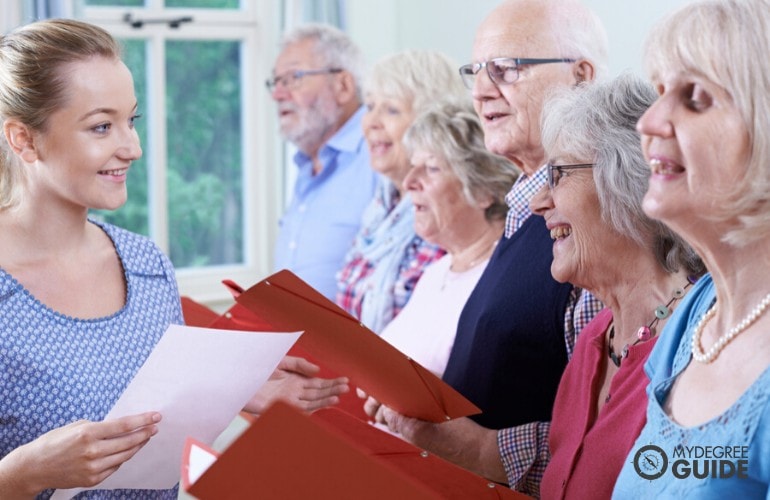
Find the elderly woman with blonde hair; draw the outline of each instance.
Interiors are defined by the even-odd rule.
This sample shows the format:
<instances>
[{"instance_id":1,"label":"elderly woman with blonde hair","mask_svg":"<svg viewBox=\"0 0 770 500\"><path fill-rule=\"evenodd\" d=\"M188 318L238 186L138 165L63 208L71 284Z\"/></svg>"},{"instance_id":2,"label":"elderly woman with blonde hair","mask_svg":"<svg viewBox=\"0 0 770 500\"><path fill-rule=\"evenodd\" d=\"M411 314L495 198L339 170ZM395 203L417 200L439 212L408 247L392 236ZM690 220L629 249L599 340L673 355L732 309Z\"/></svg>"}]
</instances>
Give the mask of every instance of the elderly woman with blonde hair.
<instances>
[{"instance_id":1,"label":"elderly woman with blonde hair","mask_svg":"<svg viewBox=\"0 0 770 500\"><path fill-rule=\"evenodd\" d=\"M414 210L410 198L406 195L403 182L410 168L410 163L402 141L403 135L416 117L434 103L443 101L456 102L469 101L468 95L456 73L456 65L440 52L408 50L385 58L376 64L364 86L364 102L367 110L362 122L365 138L369 147L372 168L382 175L373 200L364 212L361 228L345 258L343 266L337 276L338 288L337 303L378 334L406 304L425 267L443 255L444 251L416 235L413 228Z\"/></svg>"},{"instance_id":2,"label":"elderly woman with blonde hair","mask_svg":"<svg viewBox=\"0 0 770 500\"><path fill-rule=\"evenodd\" d=\"M647 422L625 462L613 494L619 498L770 498L770 298L770 244L770 74L761 61L770 50L770 3L766 0L708 0L688 4L664 19L649 35L646 50L647 70L660 96L637 124L650 172L649 188L644 199L644 212L674 229L702 255L708 272L674 313L645 368L651 380L647 390Z\"/></svg>"}]
</instances>

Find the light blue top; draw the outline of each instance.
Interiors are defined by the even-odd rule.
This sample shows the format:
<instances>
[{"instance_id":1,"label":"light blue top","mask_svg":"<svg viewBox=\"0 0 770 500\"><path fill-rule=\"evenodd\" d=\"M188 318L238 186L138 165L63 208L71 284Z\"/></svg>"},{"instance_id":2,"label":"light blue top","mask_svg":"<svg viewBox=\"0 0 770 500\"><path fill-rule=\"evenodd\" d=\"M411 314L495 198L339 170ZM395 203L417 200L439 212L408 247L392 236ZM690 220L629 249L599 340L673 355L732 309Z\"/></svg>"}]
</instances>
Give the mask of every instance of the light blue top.
<instances>
[{"instance_id":1,"label":"light blue top","mask_svg":"<svg viewBox=\"0 0 770 500\"><path fill-rule=\"evenodd\" d=\"M664 403L675 379L691 361L691 340L694 326L711 305L715 297L715 290L710 275L702 277L671 316L645 367L651 382L648 387L647 422L628 457L615 486L613 498L688 499L694 498L703 499L751 498L770 499L768 487L770 483L770 367L763 373L732 406L721 415L697 427L683 427L673 422L662 409ZM687 471L678 460L686 459L692 468L691 453L705 450L709 445L716 457L698 460L698 472L702 475L707 461L712 472L715 459L718 468L724 467L727 472L740 459L747 461L747 478L695 477L691 472L687 478L676 477L675 471L682 477ZM642 478L636 471L634 460L638 453L637 464L644 474L656 475L663 461L657 450L649 449L650 444L659 447L667 457L668 463L663 475L655 479ZM725 447L744 447L731 450L737 459L720 457ZM733 463L720 465L719 459Z\"/></svg>"},{"instance_id":2,"label":"light blue top","mask_svg":"<svg viewBox=\"0 0 770 500\"><path fill-rule=\"evenodd\" d=\"M81 419L101 421L112 407L146 359L169 325L183 323L180 301L173 269L165 255L148 239L107 224L98 224L112 240L123 267L127 286L126 303L123 308L108 317L84 320L63 315L47 307L4 270L0 269L0 458L19 446L33 440L46 432ZM166 490L120 490L83 492L75 498L177 498L176 489ZM38 498L48 498L52 492L47 490Z\"/></svg>"},{"instance_id":3,"label":"light blue top","mask_svg":"<svg viewBox=\"0 0 770 500\"><path fill-rule=\"evenodd\" d=\"M337 289L335 275L341 269L344 258L351 246L360 226L363 212L373 197L379 176L371 168L368 148L363 137L361 122L365 110L362 106L319 151L319 159L322 164L322 171L317 175L313 175L311 158L299 151L293 161L299 167L292 201L280 221L280 226L275 248L274 270L289 269L328 298L334 300Z\"/></svg>"}]
</instances>

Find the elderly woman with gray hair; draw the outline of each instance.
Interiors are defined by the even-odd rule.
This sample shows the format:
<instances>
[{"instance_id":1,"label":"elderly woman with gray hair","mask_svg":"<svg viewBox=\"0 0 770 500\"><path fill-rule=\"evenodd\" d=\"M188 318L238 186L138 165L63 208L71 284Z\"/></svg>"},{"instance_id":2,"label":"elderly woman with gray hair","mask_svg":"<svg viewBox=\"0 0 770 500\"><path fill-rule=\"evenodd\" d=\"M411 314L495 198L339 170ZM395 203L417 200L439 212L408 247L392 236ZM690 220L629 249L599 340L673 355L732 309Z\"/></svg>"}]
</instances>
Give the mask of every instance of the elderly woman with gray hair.
<instances>
[{"instance_id":1,"label":"elderly woman with gray hair","mask_svg":"<svg viewBox=\"0 0 770 500\"><path fill-rule=\"evenodd\" d=\"M549 154L548 174L549 184L530 202L534 212L544 217L554 239L552 273L557 281L567 281L593 292L606 306L582 332L558 389L549 436L551 459L543 478L541 493L548 498L609 498L626 455L645 422L645 390L648 380L642 368L670 313L704 269L696 254L666 226L645 216L641 203L647 188L649 169L642 153L636 122L657 97L652 87L629 74L611 81L586 87L554 98L545 109L542 141Z\"/></svg>"},{"instance_id":2,"label":"elderly woman with gray hair","mask_svg":"<svg viewBox=\"0 0 770 500\"><path fill-rule=\"evenodd\" d=\"M502 234L507 208L504 197L518 176L518 168L506 159L488 152L479 120L470 105L446 104L429 111L417 118L404 137L404 144L411 157L411 167L403 182L403 189L407 190L415 211L414 220L415 232L420 238L445 250L448 254L426 267L405 308L382 332L382 337L440 377L444 372L454 340L459 316L468 297L475 286Z\"/></svg>"},{"instance_id":3,"label":"elderly woman with gray hair","mask_svg":"<svg viewBox=\"0 0 770 500\"><path fill-rule=\"evenodd\" d=\"M636 77L627 74L608 82L583 85L551 97L543 112L543 144L551 159L547 165L548 183L530 202L534 213L544 217L553 239L553 278L589 290L607 306L582 331L558 388L551 422L536 422L498 431L482 429L468 418L437 424L407 418L386 409L378 414L379 419L417 445L500 482L504 477L512 487L540 494L546 498L608 498L628 452L645 422L645 388L648 382L642 367L668 317L703 268L700 260L678 236L642 212L642 199L647 187L649 172L635 127L638 120L656 98L653 88ZM532 435L533 447L513 446L517 436Z\"/></svg>"}]
</instances>

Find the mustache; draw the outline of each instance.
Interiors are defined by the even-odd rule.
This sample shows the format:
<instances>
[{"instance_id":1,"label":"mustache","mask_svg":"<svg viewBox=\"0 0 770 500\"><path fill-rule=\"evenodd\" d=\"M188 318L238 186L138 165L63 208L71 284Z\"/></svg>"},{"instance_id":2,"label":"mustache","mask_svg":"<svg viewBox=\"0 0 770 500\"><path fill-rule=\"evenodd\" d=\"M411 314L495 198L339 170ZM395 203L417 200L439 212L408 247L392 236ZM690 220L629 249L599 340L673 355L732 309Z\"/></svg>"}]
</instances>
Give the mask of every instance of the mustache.
<instances>
[{"instance_id":1,"label":"mustache","mask_svg":"<svg viewBox=\"0 0 770 500\"><path fill-rule=\"evenodd\" d=\"M285 103L280 103L278 106L278 111L279 113L288 112L295 112L298 110L298 106L294 103L284 102Z\"/></svg>"}]
</instances>

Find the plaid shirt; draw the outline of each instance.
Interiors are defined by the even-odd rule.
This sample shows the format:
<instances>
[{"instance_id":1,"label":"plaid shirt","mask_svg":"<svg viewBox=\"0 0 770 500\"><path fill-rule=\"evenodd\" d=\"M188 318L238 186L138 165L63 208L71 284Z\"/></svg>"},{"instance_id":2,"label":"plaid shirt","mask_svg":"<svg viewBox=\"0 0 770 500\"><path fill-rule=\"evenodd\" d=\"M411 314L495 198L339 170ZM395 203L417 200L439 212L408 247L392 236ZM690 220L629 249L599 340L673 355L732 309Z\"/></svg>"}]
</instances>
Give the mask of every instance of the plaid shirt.
<instances>
[{"instance_id":1,"label":"plaid shirt","mask_svg":"<svg viewBox=\"0 0 770 500\"><path fill-rule=\"evenodd\" d=\"M539 497L539 486L546 466L550 458L548 439L550 422L533 422L527 424L498 431L498 446L510 487L533 496ZM529 204L531 199L547 182L546 167L541 167L532 177L522 173L505 199L510 209L506 218L505 237L510 238L532 214ZM565 345L568 359L572 357L575 339L580 332L603 307L602 303L589 292L573 287L566 308L564 322Z\"/></svg>"},{"instance_id":2,"label":"plaid shirt","mask_svg":"<svg viewBox=\"0 0 770 500\"><path fill-rule=\"evenodd\" d=\"M399 268L398 276L393 291L393 319L401 311L408 301L416 285L424 270L428 265L442 257L446 252L438 247L423 240L416 235L407 248ZM338 281L341 287L337 294L336 301L338 305L357 318L361 317L361 308L364 296L371 285L367 279L374 270L374 264L359 255L350 260L343 268L338 275Z\"/></svg>"}]
</instances>

